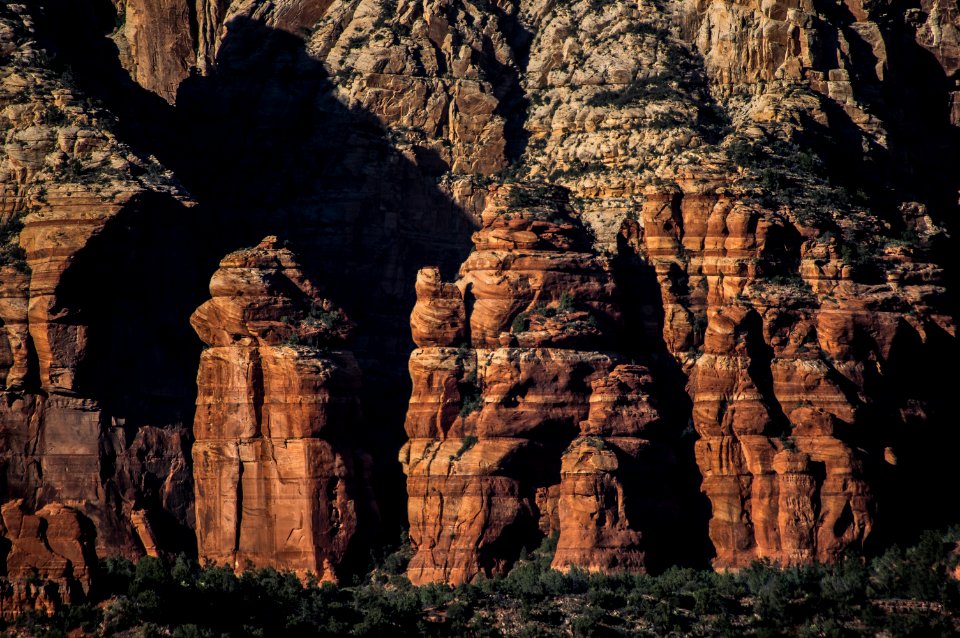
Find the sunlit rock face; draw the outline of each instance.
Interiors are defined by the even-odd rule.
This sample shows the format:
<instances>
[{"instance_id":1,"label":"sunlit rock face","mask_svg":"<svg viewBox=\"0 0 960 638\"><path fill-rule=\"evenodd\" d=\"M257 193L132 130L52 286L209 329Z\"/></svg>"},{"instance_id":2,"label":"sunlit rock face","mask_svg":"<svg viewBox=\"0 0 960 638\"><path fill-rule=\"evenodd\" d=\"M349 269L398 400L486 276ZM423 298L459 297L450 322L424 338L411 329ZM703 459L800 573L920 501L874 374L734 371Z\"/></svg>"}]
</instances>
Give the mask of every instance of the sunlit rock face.
<instances>
[{"instance_id":1,"label":"sunlit rock face","mask_svg":"<svg viewBox=\"0 0 960 638\"><path fill-rule=\"evenodd\" d=\"M957 210L958 27L956 0L922 0L907 8L874 2L671 0L665 2L374 0L118 0L86 3L40 0L0 5L0 500L27 523L7 524L12 583L34 564L58 591L85 592L90 555L167 555L202 550L233 566L276 564L334 579L365 543L369 463L344 430L364 433L389 531L410 521L416 548L412 578L457 581L502 571L545 535L559 535L555 566L612 571L686 562L733 570L761 557L786 565L831 560L842 553L957 522L960 510L929 486L950 484L957 437L953 407L956 303L952 298ZM194 332L189 322L223 256L270 233L292 241L300 266L266 266L299 283L281 291L250 281L270 302L242 310L244 284L222 276L264 270L253 262L225 267ZM349 345L305 322L316 311L299 284L316 279L357 324ZM5 610L50 608L54 601L22 588ZM209 480L227 485L221 513L205 495L200 523L194 495L210 494ZM73 549L43 549L44 524ZM409 501L396 455L406 437ZM678 511L690 514L685 524L657 527Z\"/></svg>"},{"instance_id":2,"label":"sunlit rock face","mask_svg":"<svg viewBox=\"0 0 960 638\"><path fill-rule=\"evenodd\" d=\"M190 321L208 347L201 353L193 449L198 551L202 558L241 569L248 566L277 568L336 582L339 569L374 526L376 509L371 496L369 458L349 444L359 422L360 372L353 354L341 349L353 326L342 309L323 297L315 284L302 272L291 251L280 246L275 237L269 237L256 247L225 256L210 283L211 298L195 311Z\"/></svg>"},{"instance_id":3,"label":"sunlit rock face","mask_svg":"<svg viewBox=\"0 0 960 638\"><path fill-rule=\"evenodd\" d=\"M559 534L554 567L603 571L644 569L644 529L658 513L650 485L669 462L670 451L655 443L660 418L649 397L650 376L645 367L630 364L611 347L623 325L610 262L591 250L582 226L571 215L565 191L540 185L516 184L492 190L482 217L484 226L473 236L475 251L467 258L455 283L443 283L435 269L422 269L417 281L418 299L410 321L417 346L409 362L414 387L405 427L411 440L400 453L408 479L410 535L416 551L407 573L413 582L466 582L480 574L502 573L515 560L521 548L534 546L542 534Z\"/></svg>"}]
</instances>

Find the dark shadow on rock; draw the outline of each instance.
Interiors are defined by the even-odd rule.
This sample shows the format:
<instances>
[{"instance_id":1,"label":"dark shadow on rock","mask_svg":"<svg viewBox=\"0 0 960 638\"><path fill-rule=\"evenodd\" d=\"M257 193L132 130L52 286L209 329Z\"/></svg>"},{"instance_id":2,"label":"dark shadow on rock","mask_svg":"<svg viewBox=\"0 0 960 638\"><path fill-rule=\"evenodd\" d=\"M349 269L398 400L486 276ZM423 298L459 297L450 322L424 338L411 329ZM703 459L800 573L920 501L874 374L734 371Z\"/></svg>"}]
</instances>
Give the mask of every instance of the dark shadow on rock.
<instances>
[{"instance_id":1,"label":"dark shadow on rock","mask_svg":"<svg viewBox=\"0 0 960 638\"><path fill-rule=\"evenodd\" d=\"M657 466L661 482L668 487L659 496L659 502L671 504L658 520L648 521L649 529L644 530L647 569L656 574L672 565L706 568L716 552L709 539L708 526L711 515L711 504L700 489L702 477L694 455L694 444L698 437L692 427L692 402L686 390L687 376L676 359L668 349L663 337L664 312L661 289L652 265L636 251L635 242L621 231L614 267L625 323L623 349L629 356L649 367L653 375L658 409L667 425L663 445L672 451L672 463Z\"/></svg>"},{"instance_id":2,"label":"dark shadow on rock","mask_svg":"<svg viewBox=\"0 0 960 638\"><path fill-rule=\"evenodd\" d=\"M851 87L857 103L884 123L886 135L884 147L865 137L849 112L838 102L824 97L821 104L827 116L827 124L805 121L803 127L811 132L805 142L818 150L826 160L830 180L844 186L862 188L867 193L870 207L893 225L891 232L896 235L904 230L903 221L895 207L901 200L913 200L926 204L933 217L956 235L960 213L957 196L960 182L957 171L950 169L960 164L960 129L951 123L950 104L957 78L948 76L934 55L918 43L912 28L904 22L904 7L891 8L886 14L880 6L871 9L883 35L886 58L882 78L876 70L877 59L870 45L856 27L856 18L845 4L816 0L815 6L830 22L820 24L833 38L823 38L816 56L824 60L845 59L851 76ZM951 285L957 283L960 266L952 250L937 255L938 261L947 267ZM958 314L957 299L951 301L954 317ZM839 44L841 35L846 46Z\"/></svg>"},{"instance_id":3,"label":"dark shadow on rock","mask_svg":"<svg viewBox=\"0 0 960 638\"><path fill-rule=\"evenodd\" d=\"M136 85L118 64L116 48L104 36L104 3L49 0L48 32L62 63L70 65L78 86L100 100L120 118L119 136L141 151L155 155L174 172L199 205L167 223L153 218L171 213L158 209L131 212L99 245L88 247L88 278L112 262L127 270L111 277L105 293L77 301L90 310L91 334L104 336L89 376L97 392L104 392L112 414L135 423L191 423L199 345L185 320L207 296L206 288L220 258L234 249L254 245L270 233L287 241L308 270L359 326L353 346L364 373L364 422L354 432L374 457L378 498L389 535L405 520L405 484L395 455L405 439L402 423L410 391L406 362L413 345L408 327L417 269L435 264L452 274L470 250L472 223L437 185L434 168L415 164L389 145L384 127L371 114L343 105L321 62L307 54L303 39L243 17L229 22L212 74L188 78L179 87L175 109ZM160 287L150 299L147 287Z\"/></svg>"},{"instance_id":4,"label":"dark shadow on rock","mask_svg":"<svg viewBox=\"0 0 960 638\"><path fill-rule=\"evenodd\" d=\"M494 92L499 102L495 114L504 117L505 156L508 162L514 163L520 160L526 149L530 134L525 127L530 101L522 85L522 80L529 61L530 48L534 37L533 33L523 25L516 15L497 10L503 23L506 37L514 56L516 66L507 66L498 62L490 40L484 39L486 70L487 76L495 79Z\"/></svg>"},{"instance_id":5,"label":"dark shadow on rock","mask_svg":"<svg viewBox=\"0 0 960 638\"><path fill-rule=\"evenodd\" d=\"M947 75L935 55L917 43L913 28L904 21L905 6L870 9L883 34L886 61L882 77L876 72L877 57L856 27L856 19L845 4L816 0L815 5L847 43L842 49L837 38L823 38L819 55L828 60L836 60L839 52L848 60L854 96L866 111L883 121L886 134L884 147L867 138L844 105L827 98L821 100L827 123L804 122L809 135L803 141L826 159L829 179L839 185L865 190L870 208L891 225L889 236L897 238L908 229L897 207L903 200L923 203L932 217L955 237L960 230L960 208L957 197L960 175L954 168L960 163L960 129L951 123L951 94L958 78ZM957 340L931 321L923 321L924 340L913 328L899 330L885 361L870 335L857 335L855 356L868 366L864 381L869 402L860 406L857 428L851 428L856 444L870 451L871 465L866 469L878 494L877 526L870 546L880 548L891 542L912 543L922 529L941 528L960 522L960 505L942 495L942 486L952 484L953 452L960 442L952 393L960 381L960 371L950 364L957 353ZM946 289L953 292L960 283L960 255L951 241L944 240L916 248L917 260L931 260L944 268ZM939 300L955 320L960 319L960 298L953 294ZM849 384L839 384L850 396Z\"/></svg>"},{"instance_id":6,"label":"dark shadow on rock","mask_svg":"<svg viewBox=\"0 0 960 638\"><path fill-rule=\"evenodd\" d=\"M159 547L172 553L196 551L191 525L193 504L192 479L180 460L189 461L196 381L196 367L202 344L188 323L192 311L210 295L199 274L215 269L219 259L204 252L205 237L193 228L195 211L167 194L148 192L134 196L77 254L56 288L60 305L77 310L77 319L89 327L87 350L77 369L77 391L82 395L96 398L101 409L100 479L104 487L103 504L112 529L130 529L122 513L126 509L143 509L148 515ZM162 485L172 471L185 486Z\"/></svg>"},{"instance_id":7,"label":"dark shadow on rock","mask_svg":"<svg viewBox=\"0 0 960 638\"><path fill-rule=\"evenodd\" d=\"M879 492L878 531L877 547L882 547L892 542L911 545L926 529L941 529L960 523L960 501L949 496L947 487L955 481L956 450L960 448L960 428L956 427L956 406L954 398L958 382L957 374L948 365L960 355L956 338L935 326L927 326L925 343L912 328L903 327L894 339L887 359L865 379L876 402L865 407L862 417L863 427L877 430L894 456L881 463L885 451L877 448L874 455L878 460L876 488Z\"/></svg>"}]
</instances>

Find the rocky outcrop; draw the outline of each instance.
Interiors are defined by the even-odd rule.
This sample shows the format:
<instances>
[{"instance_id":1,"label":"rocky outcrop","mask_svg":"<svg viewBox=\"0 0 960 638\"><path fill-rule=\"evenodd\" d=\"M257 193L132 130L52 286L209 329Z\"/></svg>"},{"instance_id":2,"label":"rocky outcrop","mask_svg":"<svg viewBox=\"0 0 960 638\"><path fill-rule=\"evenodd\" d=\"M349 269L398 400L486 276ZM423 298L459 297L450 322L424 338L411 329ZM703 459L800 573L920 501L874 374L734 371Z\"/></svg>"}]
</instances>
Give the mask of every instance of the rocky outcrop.
<instances>
[{"instance_id":1,"label":"rocky outcrop","mask_svg":"<svg viewBox=\"0 0 960 638\"><path fill-rule=\"evenodd\" d=\"M174 103L179 85L196 67L196 8L191 0L177 0L173 2L161 0L116 0L117 18L117 27L112 36L120 52L120 60L135 82L169 102Z\"/></svg>"},{"instance_id":2,"label":"rocky outcrop","mask_svg":"<svg viewBox=\"0 0 960 638\"><path fill-rule=\"evenodd\" d=\"M50 504L31 514L24 511L20 499L4 503L1 513L0 530L7 542L2 549L8 584L0 596L0 614L6 621L29 609L52 614L62 603L82 603L91 588L92 573L96 568L96 559L92 539L93 530L86 526L84 517L70 508L57 504Z\"/></svg>"},{"instance_id":3,"label":"rocky outcrop","mask_svg":"<svg viewBox=\"0 0 960 638\"><path fill-rule=\"evenodd\" d=\"M668 491L663 488L662 481L669 473L672 457L671 449L656 439L663 439L662 424L649 396L652 381L646 367L621 363L605 377L596 378L592 383L588 418L580 423L580 434L563 453L557 510L559 533L557 548L552 564L555 569L565 570L572 567L605 573L620 571L643 572L646 566L644 532L651 532L667 511Z\"/></svg>"},{"instance_id":4,"label":"rocky outcrop","mask_svg":"<svg viewBox=\"0 0 960 638\"><path fill-rule=\"evenodd\" d=\"M411 326L418 346L409 363L414 388L405 426L411 440L400 453L407 479L410 538L416 552L407 570L412 582L467 582L479 574L502 573L516 558L522 546L534 546L543 533L559 533L557 568L643 569L643 529L651 510L634 478L654 473L662 457L650 440L658 417L646 391L649 378L643 366L623 365L623 356L608 349L620 327L620 314L609 262L588 250L583 229L571 216L562 190L542 186L513 184L493 190L483 216L483 228L474 235L475 251L468 257L455 284L441 283L434 268L421 271Z\"/></svg>"},{"instance_id":5,"label":"rocky outcrop","mask_svg":"<svg viewBox=\"0 0 960 638\"><path fill-rule=\"evenodd\" d=\"M268 237L255 248L234 252L224 258L209 284L212 297L191 316L191 324L208 346L201 355L193 449L198 551L201 558L237 568L268 566L333 581L351 553L372 532L375 510L370 490L370 459L350 445L351 435L359 423L360 371L351 352L340 349L353 326L341 309L323 297L315 284L303 273L290 250L280 247L275 237Z\"/></svg>"},{"instance_id":6,"label":"rocky outcrop","mask_svg":"<svg viewBox=\"0 0 960 638\"><path fill-rule=\"evenodd\" d=\"M391 129L394 144L406 156L430 172L449 170L456 174L490 174L506 166L511 134L503 111L518 99L515 83L516 63L509 35L516 8L505 3L502 12L434 0L424 4L407 0L380 3L355 0L335 0L324 2L284 2L268 6L247 0L201 2L199 61L207 73L214 73L223 46L246 22L256 21L265 27L304 38L308 51L335 75L337 93L350 107L361 109Z\"/></svg>"},{"instance_id":7,"label":"rocky outcrop","mask_svg":"<svg viewBox=\"0 0 960 638\"><path fill-rule=\"evenodd\" d=\"M529 178L544 180L569 188L575 197L577 213L592 230L597 247L609 252L616 251L616 237L623 220L635 217L645 198L645 187L671 180L677 166L692 164L709 166L714 160L717 141L722 138L726 115L710 93L696 56L671 32L667 12L655 2L617 3L602 6L586 1L557 3L538 1L521 4L521 14L526 24L535 25L523 86L531 100L524 127L531 134L519 172Z\"/></svg>"},{"instance_id":8,"label":"rocky outcrop","mask_svg":"<svg viewBox=\"0 0 960 638\"><path fill-rule=\"evenodd\" d=\"M895 344L912 343L919 359L954 343L954 329L935 247L941 232L931 215L939 187L935 178L903 192L924 191L928 204L899 199L889 210L861 190L903 179L903 167L954 154L940 143L953 135L942 117L940 89L919 90L912 102L894 87L927 82L911 76L903 60L915 60L933 86L945 87L936 69L922 64L899 18L878 7L753 4L718 2L677 2L673 32L658 9L648 3L598 7L585 3L528 3L521 12L529 24L536 24L524 86L532 101L526 123L531 137L520 172L567 186L576 196L577 212L594 230L597 245L618 253L621 285L630 285L628 335L671 353L688 385L702 487L711 504L710 534L717 568L739 567L760 556L785 564L831 559L849 545L863 545L881 525L880 512L903 507L903 493L888 488L900 479L910 426L917 414L946 414L934 394L894 372L890 362L913 358ZM917 42L937 30L941 42L950 42L952 11L935 6L913 16L938 27L917 27ZM661 360L654 373L665 383L675 371ZM876 100L881 94L900 111L896 118ZM674 413L671 428L682 429L687 416ZM820 136L828 129L842 144ZM941 72L951 77L948 54ZM918 113L906 126L902 114ZM941 175L933 165L923 175ZM941 203L939 220L950 215Z\"/></svg>"},{"instance_id":9,"label":"rocky outcrop","mask_svg":"<svg viewBox=\"0 0 960 638\"><path fill-rule=\"evenodd\" d=\"M942 269L929 261L928 247L938 230L924 222L920 247L904 253L895 242L883 239L879 221L864 214L812 216L798 204L773 212L748 198L733 198L697 175L673 190L650 190L641 214L642 228L637 249L646 255L660 285L664 342L688 373L693 425L700 437L696 444L696 459L703 477L702 489L711 502L710 534L717 568L743 567L759 557L788 565L832 560L851 545L863 547L878 524L878 501L892 508L898 496L881 492L885 474L896 474L894 449L902 445L912 409L928 404L925 392L883 369L883 362L907 356L899 344L911 343L918 356L931 356L942 334L951 340L955 327L943 304ZM850 256L865 248L844 247L855 219L858 228L877 227L870 241L883 258L856 261Z\"/></svg>"},{"instance_id":10,"label":"rocky outcrop","mask_svg":"<svg viewBox=\"0 0 960 638\"><path fill-rule=\"evenodd\" d=\"M6 538L11 544L5 575L12 582L14 601L5 601L4 614L37 607L50 610L61 601L80 600L90 581L94 557L119 554L136 559L151 545L161 544L167 553L191 547L192 491L187 449L189 434L181 420L154 409L168 397L152 402L141 395L133 410L123 391L138 379L154 386L131 361L136 324L126 320L145 295L119 283L142 274L138 267L126 272L131 252L149 253L140 241L112 241L144 212L165 215L173 223L191 203L153 158L139 155L115 136L111 114L93 104L67 78L51 70L47 54L36 45L31 5L4 5L0 10L0 38L4 55L0 73L0 272L0 483ZM127 353L104 367L114 347ZM161 395L166 389L160 382L150 392ZM149 316L138 315L140 325L151 323ZM141 342L139 354L149 357Z\"/></svg>"},{"instance_id":11,"label":"rocky outcrop","mask_svg":"<svg viewBox=\"0 0 960 638\"><path fill-rule=\"evenodd\" d=\"M366 444L392 456L400 445L408 310L414 340L405 452L415 581L461 581L502 570L544 535L558 534L557 568L640 569L663 560L657 536L691 556L689 538L657 528L664 509L698 510L662 491L663 468L683 462L711 508L689 536L710 539L717 568L736 568L762 557L787 565L829 559L899 528L942 526L960 514L929 488L951 480L952 378L936 371L956 353L949 250L958 183L943 161L956 156L957 14L955 0L922 0L904 11L883 3L684 0L630 2L283 0L116 0L116 30L67 3L37 2L0 6L0 382L4 383L0 421L1 501L19 500L26 517L55 504L74 510L100 552L135 556L193 549L193 478L229 486L227 505L204 502L201 546L223 563L281 564L333 578L363 534L365 464L338 432L357 423L357 367L362 366ZM198 323L207 344L195 422L194 367L201 348L187 324L222 254L274 231L294 243L304 267L277 267L279 281L233 281L227 275L263 272L257 261L223 268ZM357 320L356 363L310 318L315 287L295 271L324 273L328 291ZM397 474L383 480L385 507L404 508ZM196 209L169 172L145 152L160 156L203 205ZM268 290L263 306L247 307L246 284ZM122 127L77 86L110 101ZM195 457L186 452L193 421L200 436ZM439 273L462 264L460 280L446 284ZM483 226L465 262L473 222Z\"/></svg>"},{"instance_id":12,"label":"rocky outcrop","mask_svg":"<svg viewBox=\"0 0 960 638\"><path fill-rule=\"evenodd\" d=\"M750 335L751 310L728 308L709 317L704 354L698 358L691 376L690 392L694 400L694 425L701 437L696 444L696 458L704 477L702 488L711 501L713 512L709 529L717 554L714 564L720 567L744 567L760 557L789 565L832 561L852 544L862 545L874 525L875 503L865 473L866 459L850 440L848 431L853 415L841 390L831 382L822 363L815 359L786 357L771 363L765 377L756 335Z\"/></svg>"}]
</instances>

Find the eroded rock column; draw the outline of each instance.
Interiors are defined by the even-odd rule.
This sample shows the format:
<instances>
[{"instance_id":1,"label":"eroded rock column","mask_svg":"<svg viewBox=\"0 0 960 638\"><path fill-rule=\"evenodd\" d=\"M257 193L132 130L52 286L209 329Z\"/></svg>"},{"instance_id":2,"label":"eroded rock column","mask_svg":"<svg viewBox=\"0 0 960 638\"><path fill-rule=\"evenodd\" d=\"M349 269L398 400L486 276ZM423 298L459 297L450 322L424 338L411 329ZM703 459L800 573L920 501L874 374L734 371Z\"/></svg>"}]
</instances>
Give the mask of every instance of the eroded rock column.
<instances>
[{"instance_id":1,"label":"eroded rock column","mask_svg":"<svg viewBox=\"0 0 960 638\"><path fill-rule=\"evenodd\" d=\"M624 356L611 350L621 321L610 264L591 250L583 228L570 213L563 189L530 184L514 184L491 189L481 231L474 234L475 251L467 258L455 284L443 283L436 269L421 269L417 284L418 300L412 316L412 332L418 347L409 359L413 390L405 427L410 439L400 455L408 480L410 537L416 551L407 573L413 582L466 582L480 574L503 573L525 547L533 549L545 534L560 534L556 566L603 570L644 568L643 531L646 514L633 479L647 467L648 429L654 429L658 418L646 392L648 376L644 367L626 364Z\"/></svg>"},{"instance_id":2,"label":"eroded rock column","mask_svg":"<svg viewBox=\"0 0 960 638\"><path fill-rule=\"evenodd\" d=\"M213 298L197 309L190 321L207 346L201 357L193 450L199 556L240 569L250 566L291 570L302 576L313 573L323 580L334 580L376 515L369 487L369 459L350 444L359 422L360 371L351 352L341 349L353 326L342 309L323 297L315 284L300 270L292 253L270 236L256 247L228 254L212 278L210 288Z\"/></svg>"}]
</instances>

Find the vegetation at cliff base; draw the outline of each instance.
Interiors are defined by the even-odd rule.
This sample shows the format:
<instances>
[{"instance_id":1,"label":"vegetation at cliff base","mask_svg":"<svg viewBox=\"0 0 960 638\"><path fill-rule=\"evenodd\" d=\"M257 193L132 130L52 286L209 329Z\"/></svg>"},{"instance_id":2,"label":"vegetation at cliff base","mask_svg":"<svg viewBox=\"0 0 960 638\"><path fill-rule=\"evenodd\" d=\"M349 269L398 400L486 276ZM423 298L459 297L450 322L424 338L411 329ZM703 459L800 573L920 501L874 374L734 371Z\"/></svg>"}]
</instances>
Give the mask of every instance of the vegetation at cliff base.
<instances>
[{"instance_id":1,"label":"vegetation at cliff base","mask_svg":"<svg viewBox=\"0 0 960 638\"><path fill-rule=\"evenodd\" d=\"M551 538L530 554L525 551L508 575L454 588L442 585L412 586L403 574L410 556L408 548L386 555L366 576L342 587L310 581L305 587L293 574L268 569L250 570L238 576L226 567L202 566L183 556L170 563L147 557L135 565L123 559L109 559L103 563L95 602L64 607L52 617L29 613L8 624L4 636L250 637L267 636L458 636L495 637L571 636L578 637L627 636L956 636L960 609L960 583L950 575L957 565L958 530L947 534L928 532L910 549L893 548L872 560L850 557L835 565L779 569L763 561L737 573L720 574L709 571L674 567L659 575L594 575L574 570L565 574L549 569L557 538Z\"/></svg>"}]
</instances>

